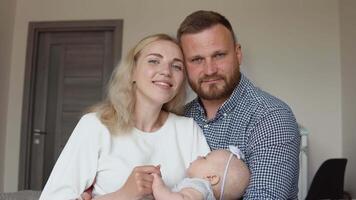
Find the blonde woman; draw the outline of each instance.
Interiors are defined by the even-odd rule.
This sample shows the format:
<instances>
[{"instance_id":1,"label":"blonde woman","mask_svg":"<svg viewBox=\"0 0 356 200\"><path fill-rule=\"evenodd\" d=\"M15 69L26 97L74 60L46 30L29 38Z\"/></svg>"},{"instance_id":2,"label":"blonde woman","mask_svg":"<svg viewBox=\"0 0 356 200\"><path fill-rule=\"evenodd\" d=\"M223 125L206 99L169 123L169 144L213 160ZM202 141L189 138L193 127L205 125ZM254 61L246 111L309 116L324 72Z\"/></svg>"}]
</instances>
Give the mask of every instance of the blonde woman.
<instances>
[{"instance_id":1,"label":"blonde woman","mask_svg":"<svg viewBox=\"0 0 356 200\"><path fill-rule=\"evenodd\" d=\"M168 186L172 186L180 181L185 175L185 170L197 156L204 155L209 152L209 148L200 129L193 119L179 116L182 111L185 100L185 69L181 49L174 39L164 34L157 34L143 39L129 52L126 59L113 73L110 83L106 100L93 108L93 112L83 116L74 130L59 158L39 199L63 200L80 198L80 194L93 184L93 198L98 199L143 199L152 197L152 173L161 173L164 181Z\"/></svg>"}]
</instances>

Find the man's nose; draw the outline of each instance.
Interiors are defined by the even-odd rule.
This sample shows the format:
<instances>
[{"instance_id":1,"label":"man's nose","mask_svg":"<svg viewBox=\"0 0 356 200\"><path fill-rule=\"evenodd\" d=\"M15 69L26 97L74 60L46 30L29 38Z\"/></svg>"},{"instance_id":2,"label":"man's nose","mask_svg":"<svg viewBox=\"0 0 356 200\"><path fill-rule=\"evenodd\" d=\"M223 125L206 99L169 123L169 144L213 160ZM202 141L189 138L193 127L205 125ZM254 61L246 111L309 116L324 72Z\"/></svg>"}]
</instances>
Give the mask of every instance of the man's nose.
<instances>
[{"instance_id":1,"label":"man's nose","mask_svg":"<svg viewBox=\"0 0 356 200\"><path fill-rule=\"evenodd\" d=\"M212 60L207 60L205 64L205 71L204 71L206 75L212 75L216 73L217 73L217 68L218 70L217 64Z\"/></svg>"}]
</instances>

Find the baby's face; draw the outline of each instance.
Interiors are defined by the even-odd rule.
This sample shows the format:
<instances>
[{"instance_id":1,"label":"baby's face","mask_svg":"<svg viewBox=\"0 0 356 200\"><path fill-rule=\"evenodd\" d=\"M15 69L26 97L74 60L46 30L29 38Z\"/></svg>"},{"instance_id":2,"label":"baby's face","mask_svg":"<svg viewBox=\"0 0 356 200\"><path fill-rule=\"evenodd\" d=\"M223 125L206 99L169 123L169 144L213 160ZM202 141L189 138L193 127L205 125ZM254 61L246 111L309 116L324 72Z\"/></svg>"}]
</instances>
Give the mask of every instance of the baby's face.
<instances>
[{"instance_id":1,"label":"baby's face","mask_svg":"<svg viewBox=\"0 0 356 200\"><path fill-rule=\"evenodd\" d=\"M230 154L231 153L226 150L215 150L205 155L207 156L200 156L190 164L189 168L187 170L187 176L191 178L193 177L198 178L204 178L207 176L214 174L218 174L223 173L220 171L223 171L226 163Z\"/></svg>"}]
</instances>

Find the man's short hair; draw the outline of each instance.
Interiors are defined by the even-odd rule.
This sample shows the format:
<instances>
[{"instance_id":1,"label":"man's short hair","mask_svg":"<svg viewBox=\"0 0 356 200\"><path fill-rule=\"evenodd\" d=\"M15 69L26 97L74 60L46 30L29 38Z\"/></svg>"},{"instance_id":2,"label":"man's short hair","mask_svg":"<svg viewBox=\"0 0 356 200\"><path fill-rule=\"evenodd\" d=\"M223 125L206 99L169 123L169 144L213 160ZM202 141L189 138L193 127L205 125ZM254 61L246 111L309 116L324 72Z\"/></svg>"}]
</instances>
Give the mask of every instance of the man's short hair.
<instances>
[{"instance_id":1,"label":"man's short hair","mask_svg":"<svg viewBox=\"0 0 356 200\"><path fill-rule=\"evenodd\" d=\"M179 42L180 42L182 35L187 34L197 33L207 29L215 25L220 24L227 28L231 32L234 42L237 42L235 36L233 29L229 21L222 15L216 12L212 11L199 10L194 12L186 17L180 25L179 29L177 31L177 38Z\"/></svg>"}]
</instances>

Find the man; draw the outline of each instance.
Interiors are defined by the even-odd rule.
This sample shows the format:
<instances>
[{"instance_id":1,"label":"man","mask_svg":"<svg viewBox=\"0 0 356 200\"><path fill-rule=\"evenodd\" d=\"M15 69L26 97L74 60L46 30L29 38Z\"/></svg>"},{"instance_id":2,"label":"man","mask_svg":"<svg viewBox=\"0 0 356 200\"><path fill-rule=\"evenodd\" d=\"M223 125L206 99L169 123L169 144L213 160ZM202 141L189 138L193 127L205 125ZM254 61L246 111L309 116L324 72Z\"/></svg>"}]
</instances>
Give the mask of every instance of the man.
<instances>
[{"instance_id":1,"label":"man","mask_svg":"<svg viewBox=\"0 0 356 200\"><path fill-rule=\"evenodd\" d=\"M193 117L202 129L211 149L225 148L229 145L237 145L243 152L251 173L250 184L243 199L297 199L298 188L300 136L295 118L290 108L280 100L257 88L241 73L239 68L242 58L241 47L237 42L230 22L223 16L218 13L210 11L198 11L187 16L180 26L177 32L177 37L180 43L185 57L188 79L193 90L197 93L198 97L186 106L186 116Z\"/></svg>"},{"instance_id":2,"label":"man","mask_svg":"<svg viewBox=\"0 0 356 200\"><path fill-rule=\"evenodd\" d=\"M244 154L246 163L251 171L250 183L243 199L297 199L299 168L299 154L300 136L295 118L290 108L280 100L257 88L241 73L239 68L242 58L241 46L237 42L230 22L223 16L218 13L210 11L198 11L187 16L180 26L177 32L177 37L183 49L189 82L193 90L197 93L198 97L186 105L186 116L193 117L202 129L209 145L213 149L226 148L230 145L237 145Z\"/></svg>"}]
</instances>

